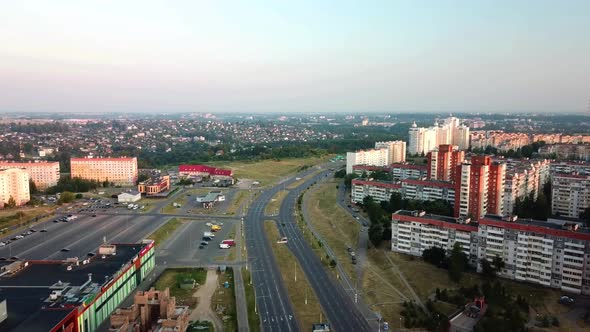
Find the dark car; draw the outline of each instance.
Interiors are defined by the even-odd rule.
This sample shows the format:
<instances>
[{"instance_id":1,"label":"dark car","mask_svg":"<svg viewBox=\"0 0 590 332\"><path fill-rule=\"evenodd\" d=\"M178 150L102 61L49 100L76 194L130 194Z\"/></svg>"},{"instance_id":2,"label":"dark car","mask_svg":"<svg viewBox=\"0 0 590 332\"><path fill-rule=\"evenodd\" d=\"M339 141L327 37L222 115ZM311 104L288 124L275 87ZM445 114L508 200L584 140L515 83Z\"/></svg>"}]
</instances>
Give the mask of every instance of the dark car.
<instances>
[{"instance_id":1,"label":"dark car","mask_svg":"<svg viewBox=\"0 0 590 332\"><path fill-rule=\"evenodd\" d=\"M207 241L204 241L200 242L200 245L204 245L202 246L208 245L208 242Z\"/></svg>"},{"instance_id":2,"label":"dark car","mask_svg":"<svg viewBox=\"0 0 590 332\"><path fill-rule=\"evenodd\" d=\"M568 296L561 296L558 303L566 305L570 305L574 303L574 299Z\"/></svg>"},{"instance_id":3,"label":"dark car","mask_svg":"<svg viewBox=\"0 0 590 332\"><path fill-rule=\"evenodd\" d=\"M199 245L199 249L204 249L205 246L203 245Z\"/></svg>"},{"instance_id":4,"label":"dark car","mask_svg":"<svg viewBox=\"0 0 590 332\"><path fill-rule=\"evenodd\" d=\"M47 229L43 229L41 230L39 231L41 232L48 232Z\"/></svg>"},{"instance_id":5,"label":"dark car","mask_svg":"<svg viewBox=\"0 0 590 332\"><path fill-rule=\"evenodd\" d=\"M62 248L61 251L64 252L68 252L71 250L68 248Z\"/></svg>"},{"instance_id":6,"label":"dark car","mask_svg":"<svg viewBox=\"0 0 590 332\"><path fill-rule=\"evenodd\" d=\"M88 255L87 256L91 257L95 256L95 253L90 252L86 254Z\"/></svg>"},{"instance_id":7,"label":"dark car","mask_svg":"<svg viewBox=\"0 0 590 332\"><path fill-rule=\"evenodd\" d=\"M61 220L55 219L57 220L53 220L54 223L57 223Z\"/></svg>"},{"instance_id":8,"label":"dark car","mask_svg":"<svg viewBox=\"0 0 590 332\"><path fill-rule=\"evenodd\" d=\"M93 213L92 217L96 217L98 215L94 214Z\"/></svg>"}]
</instances>

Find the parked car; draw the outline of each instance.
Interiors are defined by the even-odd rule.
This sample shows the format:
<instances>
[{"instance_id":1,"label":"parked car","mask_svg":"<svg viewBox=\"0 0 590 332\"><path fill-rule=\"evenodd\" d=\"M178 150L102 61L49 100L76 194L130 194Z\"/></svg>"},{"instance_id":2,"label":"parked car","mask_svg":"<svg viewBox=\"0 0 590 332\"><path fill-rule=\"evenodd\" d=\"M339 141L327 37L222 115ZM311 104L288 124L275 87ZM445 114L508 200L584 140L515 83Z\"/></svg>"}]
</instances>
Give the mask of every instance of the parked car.
<instances>
[{"instance_id":1,"label":"parked car","mask_svg":"<svg viewBox=\"0 0 590 332\"><path fill-rule=\"evenodd\" d=\"M566 295L560 297L559 302L560 304L569 305L573 304L574 303L574 299L568 296L564 296Z\"/></svg>"}]
</instances>

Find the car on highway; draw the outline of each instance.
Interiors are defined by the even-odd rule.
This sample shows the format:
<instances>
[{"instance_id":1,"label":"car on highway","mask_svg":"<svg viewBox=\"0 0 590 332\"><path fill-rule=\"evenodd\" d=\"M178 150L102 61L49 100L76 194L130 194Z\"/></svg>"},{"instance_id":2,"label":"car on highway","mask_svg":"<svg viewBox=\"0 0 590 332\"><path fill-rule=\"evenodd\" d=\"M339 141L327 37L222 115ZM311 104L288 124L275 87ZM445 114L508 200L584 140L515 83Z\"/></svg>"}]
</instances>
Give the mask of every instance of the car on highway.
<instances>
[{"instance_id":1,"label":"car on highway","mask_svg":"<svg viewBox=\"0 0 590 332\"><path fill-rule=\"evenodd\" d=\"M92 217L96 217L98 215L94 214L93 213Z\"/></svg>"},{"instance_id":2,"label":"car on highway","mask_svg":"<svg viewBox=\"0 0 590 332\"><path fill-rule=\"evenodd\" d=\"M22 235L16 235L14 238L18 240L19 239L21 239L25 237Z\"/></svg>"},{"instance_id":3,"label":"car on highway","mask_svg":"<svg viewBox=\"0 0 590 332\"><path fill-rule=\"evenodd\" d=\"M200 244L201 245L205 246L209 244L208 243L207 241L201 241Z\"/></svg>"},{"instance_id":4,"label":"car on highway","mask_svg":"<svg viewBox=\"0 0 590 332\"><path fill-rule=\"evenodd\" d=\"M199 249L203 249L206 247L203 245L199 245L198 249L199 247Z\"/></svg>"},{"instance_id":5,"label":"car on highway","mask_svg":"<svg viewBox=\"0 0 590 332\"><path fill-rule=\"evenodd\" d=\"M219 246L220 249L229 249L231 246L228 244L224 243L220 243Z\"/></svg>"},{"instance_id":6,"label":"car on highway","mask_svg":"<svg viewBox=\"0 0 590 332\"><path fill-rule=\"evenodd\" d=\"M351 251L350 254L350 256L355 257L356 255L357 254L353 251Z\"/></svg>"},{"instance_id":7,"label":"car on highway","mask_svg":"<svg viewBox=\"0 0 590 332\"><path fill-rule=\"evenodd\" d=\"M17 260L21 259L17 256L14 256L10 257L10 260Z\"/></svg>"},{"instance_id":8,"label":"car on highway","mask_svg":"<svg viewBox=\"0 0 590 332\"><path fill-rule=\"evenodd\" d=\"M0 247L8 245L4 242L0 242Z\"/></svg>"},{"instance_id":9,"label":"car on highway","mask_svg":"<svg viewBox=\"0 0 590 332\"><path fill-rule=\"evenodd\" d=\"M38 232L34 229L32 227L29 231L33 233L36 232Z\"/></svg>"},{"instance_id":10,"label":"car on highway","mask_svg":"<svg viewBox=\"0 0 590 332\"><path fill-rule=\"evenodd\" d=\"M45 233L43 232L48 232L47 229L43 229L39 231L42 232Z\"/></svg>"},{"instance_id":11,"label":"car on highway","mask_svg":"<svg viewBox=\"0 0 590 332\"><path fill-rule=\"evenodd\" d=\"M68 252L71 250L68 248L63 248L62 247L61 252Z\"/></svg>"}]
</instances>

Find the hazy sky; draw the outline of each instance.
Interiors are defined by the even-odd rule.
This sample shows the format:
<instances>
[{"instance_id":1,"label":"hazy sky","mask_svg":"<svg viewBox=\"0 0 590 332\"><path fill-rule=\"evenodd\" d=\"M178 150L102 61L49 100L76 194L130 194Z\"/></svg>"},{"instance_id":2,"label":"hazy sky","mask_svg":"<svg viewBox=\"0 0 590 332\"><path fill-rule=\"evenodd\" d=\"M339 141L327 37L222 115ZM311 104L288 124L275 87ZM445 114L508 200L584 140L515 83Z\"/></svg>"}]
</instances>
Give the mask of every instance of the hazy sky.
<instances>
[{"instance_id":1,"label":"hazy sky","mask_svg":"<svg viewBox=\"0 0 590 332\"><path fill-rule=\"evenodd\" d=\"M19 0L4 1L0 7L0 111L133 111L173 112L178 111L394 111L587 111L590 95L590 0L516 1L418 1L345 1L303 0L283 1L261 0L161 1Z\"/></svg>"}]
</instances>

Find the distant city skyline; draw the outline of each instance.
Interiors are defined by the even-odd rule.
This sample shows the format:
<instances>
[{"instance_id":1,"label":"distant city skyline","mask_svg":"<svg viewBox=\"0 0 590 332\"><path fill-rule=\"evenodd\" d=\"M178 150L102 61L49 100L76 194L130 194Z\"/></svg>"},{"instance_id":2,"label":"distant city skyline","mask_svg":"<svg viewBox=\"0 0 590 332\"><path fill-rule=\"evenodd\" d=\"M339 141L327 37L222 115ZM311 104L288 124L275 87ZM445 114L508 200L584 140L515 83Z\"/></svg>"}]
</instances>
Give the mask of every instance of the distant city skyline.
<instances>
[{"instance_id":1,"label":"distant city skyline","mask_svg":"<svg viewBox=\"0 0 590 332\"><path fill-rule=\"evenodd\" d=\"M303 1L291 2L269 1L98 1L70 2L19 1L4 4L0 13L0 112L148 112L167 113L190 112L285 112L347 112L351 113L400 112L557 112L588 113L590 106L590 45L588 41L590 1L429 1Z\"/></svg>"}]
</instances>

